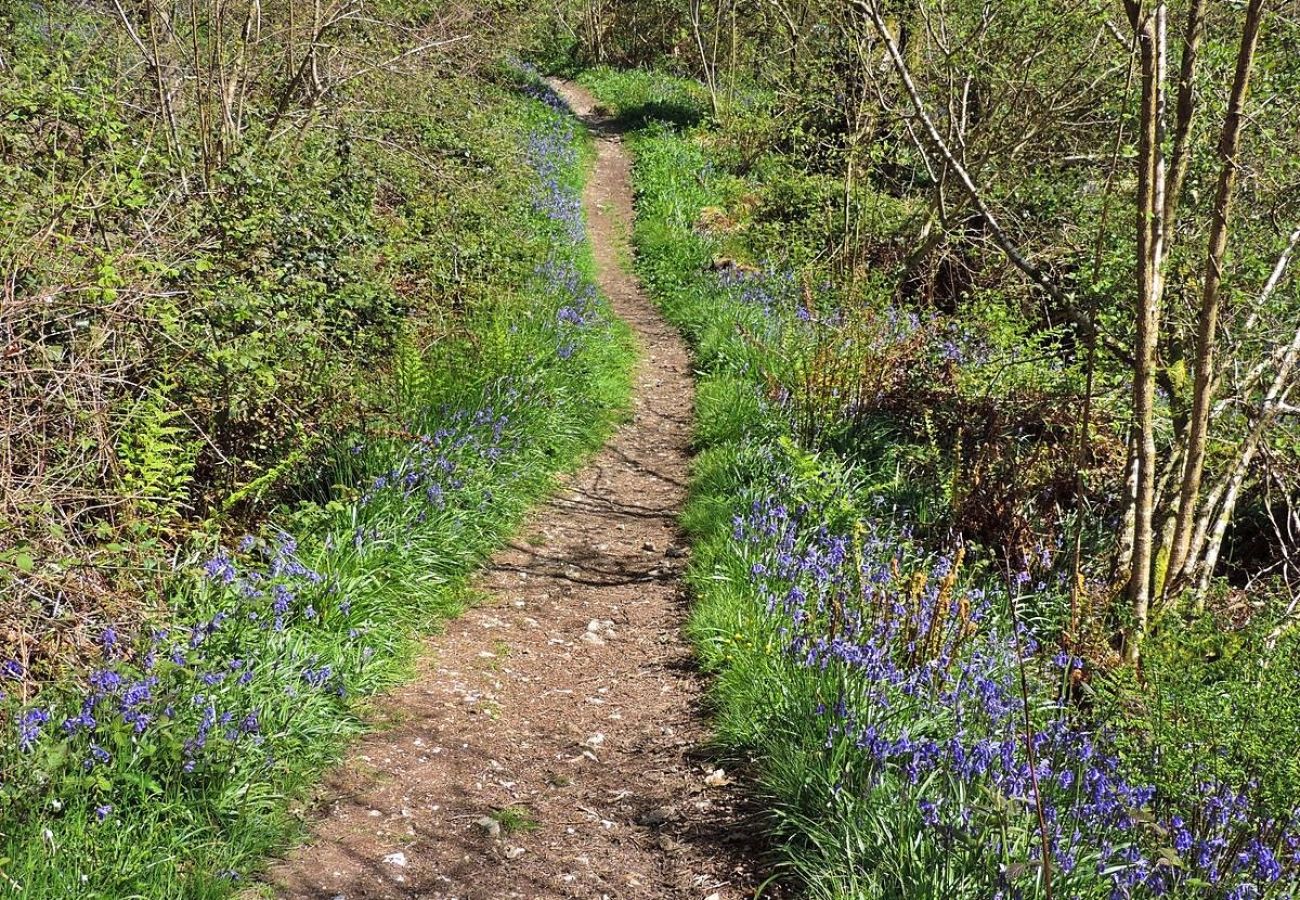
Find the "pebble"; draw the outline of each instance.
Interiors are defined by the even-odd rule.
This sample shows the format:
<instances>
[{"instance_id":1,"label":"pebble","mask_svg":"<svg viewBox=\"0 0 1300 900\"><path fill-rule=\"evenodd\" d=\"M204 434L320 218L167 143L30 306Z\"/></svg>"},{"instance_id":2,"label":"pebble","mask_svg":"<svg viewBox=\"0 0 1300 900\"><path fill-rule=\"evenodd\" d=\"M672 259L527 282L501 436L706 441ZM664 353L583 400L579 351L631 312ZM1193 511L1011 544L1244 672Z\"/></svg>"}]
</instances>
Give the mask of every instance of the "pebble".
<instances>
[{"instance_id":1,"label":"pebble","mask_svg":"<svg viewBox=\"0 0 1300 900\"><path fill-rule=\"evenodd\" d=\"M706 785L713 787L719 787L727 785L730 781L723 769L719 768L709 773L704 780Z\"/></svg>"}]
</instances>

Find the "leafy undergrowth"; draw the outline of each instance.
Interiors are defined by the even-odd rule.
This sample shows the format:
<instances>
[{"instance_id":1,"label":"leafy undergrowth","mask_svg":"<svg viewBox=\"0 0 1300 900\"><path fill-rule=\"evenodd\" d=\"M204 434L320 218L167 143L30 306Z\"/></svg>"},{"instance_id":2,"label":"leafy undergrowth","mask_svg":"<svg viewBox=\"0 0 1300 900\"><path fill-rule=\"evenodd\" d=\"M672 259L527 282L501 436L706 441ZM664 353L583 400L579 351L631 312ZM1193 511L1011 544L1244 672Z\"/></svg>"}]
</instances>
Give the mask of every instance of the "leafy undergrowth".
<instances>
[{"instance_id":1,"label":"leafy undergrowth","mask_svg":"<svg viewBox=\"0 0 1300 900\"><path fill-rule=\"evenodd\" d=\"M11 695L0 709L0 892L27 897L227 897L265 853L291 839L296 825L287 806L339 753L345 739L364 727L365 697L404 677L415 635L462 608L467 574L508 534L528 505L547 490L554 476L599 444L623 408L630 390L631 340L594 288L578 198L588 148L556 96L525 73L524 97L506 90L493 93L492 111L516 137L514 153L499 162L529 172L526 191L498 213L495 228L527 248L535 269L469 312L463 340L420 345L413 333L399 344L392 373L375 379L387 412L383 426L357 430L330 454L331 499L281 514L261 533L244 538L174 576L167 618L136 638L105 628L83 652L91 663L85 678L47 685L33 697L16 659L5 664Z\"/></svg>"},{"instance_id":2,"label":"leafy undergrowth","mask_svg":"<svg viewBox=\"0 0 1300 900\"><path fill-rule=\"evenodd\" d=\"M989 344L1008 339L983 323L917 313L821 282L814 257L801 255L797 215L777 242L753 220L738 222L732 212L759 208L791 185L769 182L789 161L728 167L718 148L727 144L726 126L672 127L701 120L699 90L656 74L594 71L582 78L626 123L647 122L632 136L640 272L658 301L691 341L702 373L697 402L697 456L686 523L695 542L690 578L697 600L690 627L705 666L714 673L719 740L756 762L761 788L770 798L781 863L814 898L1152 897L1292 897L1300 881L1300 833L1292 759L1300 729L1294 706L1296 640L1266 650L1263 631L1239 631L1214 654L1169 627L1150 643L1143 685L1126 684L1069 637L1068 554L1052 542L1018 555L945 536L966 486L954 471L946 480L925 442L933 408L993 387L985 365ZM1021 382L1057 383L1070 375L1030 366ZM782 244L790 251L754 265L745 260ZM693 95L697 114L680 112Z\"/></svg>"},{"instance_id":3,"label":"leafy undergrowth","mask_svg":"<svg viewBox=\"0 0 1300 900\"><path fill-rule=\"evenodd\" d=\"M500 63L510 48L526 44L537 15L509 0L467 3L379 0L314 9L312 1L200 0L157 32L156 3L0 3L0 266L8 284L0 311L0 445L0 660L15 657L35 682L59 679L106 626L130 631L165 607L174 561L205 552L218 537L255 528L283 504L332 498L331 455L356 430L382 435L390 427L396 346L409 345L421 356L451 353L484 327L484 312L520 292L544 250L513 208L533 177L519 153L513 78Z\"/></svg>"}]
</instances>

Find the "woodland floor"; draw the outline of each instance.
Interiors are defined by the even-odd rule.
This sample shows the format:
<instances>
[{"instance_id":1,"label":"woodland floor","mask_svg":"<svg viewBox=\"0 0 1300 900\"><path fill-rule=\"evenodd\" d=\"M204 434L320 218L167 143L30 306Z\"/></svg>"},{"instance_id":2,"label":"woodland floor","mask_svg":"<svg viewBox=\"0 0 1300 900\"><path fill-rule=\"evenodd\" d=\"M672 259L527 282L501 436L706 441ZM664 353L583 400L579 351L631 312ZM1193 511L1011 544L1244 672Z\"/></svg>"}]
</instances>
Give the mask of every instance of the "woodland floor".
<instances>
[{"instance_id":1,"label":"woodland floor","mask_svg":"<svg viewBox=\"0 0 1300 900\"><path fill-rule=\"evenodd\" d=\"M416 680L376 703L376 731L354 745L346 762L328 777L315 808L310 841L271 868L266 882L285 898L458 898L685 898L719 900L754 896L757 874L755 817L708 757L702 681L682 630L688 604L680 575L686 556L675 524L687 489L693 384L687 350L678 334L661 318L630 271L631 164L618 134L582 89L564 83L557 88L597 137L598 159L584 195L601 288L637 335L644 352L636 376L632 416L585 469L571 477L476 581L486 600L429 641Z\"/></svg>"}]
</instances>

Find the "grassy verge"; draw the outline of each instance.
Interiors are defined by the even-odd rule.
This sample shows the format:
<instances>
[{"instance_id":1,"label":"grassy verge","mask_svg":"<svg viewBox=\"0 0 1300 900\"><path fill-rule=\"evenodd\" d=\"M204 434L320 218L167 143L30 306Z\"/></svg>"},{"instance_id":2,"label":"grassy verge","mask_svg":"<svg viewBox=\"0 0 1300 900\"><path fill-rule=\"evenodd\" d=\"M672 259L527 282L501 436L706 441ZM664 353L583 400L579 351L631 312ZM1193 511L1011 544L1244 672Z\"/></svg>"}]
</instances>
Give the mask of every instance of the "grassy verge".
<instances>
[{"instance_id":1,"label":"grassy verge","mask_svg":"<svg viewBox=\"0 0 1300 900\"><path fill-rule=\"evenodd\" d=\"M719 129L701 125L701 92L689 84L646 73L595 71L582 77L602 102L635 126L636 243L642 277L666 313L691 340L699 369L695 464L686 521L695 549L689 573L696 603L689 628L704 664L713 674L718 740L755 761L784 870L817 898L1156 897L1291 897L1300 881L1300 842L1291 776L1275 765L1300 733L1293 712L1243 734L1251 706L1267 701L1272 710L1296 679L1294 641L1261 660L1259 635L1244 635L1234 663L1214 671L1171 634L1168 647L1153 645L1143 695L1060 644L1070 593L1056 545L1036 546L1020 561L1007 562L997 549L946 539L935 523L972 486L934 472L935 447L925 439L944 398L989 381L980 344L959 322L918 316L880 297L846 294L822 282L814 260L793 250L780 260L761 257L775 243L758 222L746 230L736 214L790 194L790 160L728 166ZM782 241L797 245L800 225L793 212ZM1069 377L1049 370L1030 370L1024 380Z\"/></svg>"},{"instance_id":2,"label":"grassy verge","mask_svg":"<svg viewBox=\"0 0 1300 900\"><path fill-rule=\"evenodd\" d=\"M168 597L169 615L137 640L105 628L82 654L95 662L83 681L48 685L36 696L5 700L0 765L0 893L25 897L227 897L265 854L293 837L295 824L286 807L340 752L346 738L364 727L365 698L404 677L416 636L463 607L465 579L561 473L599 445L624 406L630 389L631 339L594 289L578 199L590 148L549 91L531 83L531 99L504 89L493 94L494 111L516 137L517 170L528 174L512 206L498 211L500 232L524 243L534 266L512 286L473 306L455 338L424 344L418 322L402 337L392 365L371 384L385 413L332 448L319 478L321 499L278 514L264 532L246 537L177 574Z\"/></svg>"}]
</instances>

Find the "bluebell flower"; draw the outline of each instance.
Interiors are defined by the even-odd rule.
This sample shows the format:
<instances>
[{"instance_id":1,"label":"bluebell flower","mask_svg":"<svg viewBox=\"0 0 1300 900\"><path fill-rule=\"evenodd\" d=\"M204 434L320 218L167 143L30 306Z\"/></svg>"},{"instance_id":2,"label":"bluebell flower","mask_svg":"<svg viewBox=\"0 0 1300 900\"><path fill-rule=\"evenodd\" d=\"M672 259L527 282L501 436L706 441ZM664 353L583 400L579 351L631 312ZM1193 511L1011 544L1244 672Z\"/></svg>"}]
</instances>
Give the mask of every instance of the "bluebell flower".
<instances>
[{"instance_id":1,"label":"bluebell flower","mask_svg":"<svg viewBox=\"0 0 1300 900\"><path fill-rule=\"evenodd\" d=\"M39 738L43 726L49 722L51 716L47 710L39 707L35 707L26 711L19 719L19 748L25 752L30 752Z\"/></svg>"},{"instance_id":2,"label":"bluebell flower","mask_svg":"<svg viewBox=\"0 0 1300 900\"><path fill-rule=\"evenodd\" d=\"M209 580L226 585L233 584L237 575L237 570L228 556L223 551L219 553L203 565L203 572Z\"/></svg>"}]
</instances>

